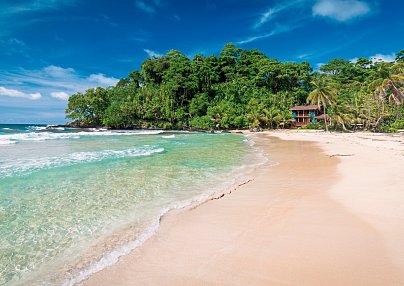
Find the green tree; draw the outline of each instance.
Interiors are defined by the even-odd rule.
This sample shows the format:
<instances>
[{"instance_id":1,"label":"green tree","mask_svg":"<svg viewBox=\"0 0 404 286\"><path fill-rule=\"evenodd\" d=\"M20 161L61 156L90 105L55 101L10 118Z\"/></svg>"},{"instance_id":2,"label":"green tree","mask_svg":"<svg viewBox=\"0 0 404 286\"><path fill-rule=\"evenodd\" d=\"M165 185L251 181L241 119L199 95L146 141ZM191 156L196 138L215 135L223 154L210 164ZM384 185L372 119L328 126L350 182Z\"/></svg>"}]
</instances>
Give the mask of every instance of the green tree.
<instances>
[{"instance_id":1,"label":"green tree","mask_svg":"<svg viewBox=\"0 0 404 286\"><path fill-rule=\"evenodd\" d=\"M393 101L395 105L399 105L403 104L404 100L404 91L403 87L404 81L404 63L397 63L392 65L388 64L383 64L379 66L378 73L378 78L371 82L370 87L374 89L375 94L382 98L388 98Z\"/></svg>"},{"instance_id":2,"label":"green tree","mask_svg":"<svg viewBox=\"0 0 404 286\"><path fill-rule=\"evenodd\" d=\"M396 54L395 61L398 62L404 62L404 50L402 50Z\"/></svg>"},{"instance_id":3,"label":"green tree","mask_svg":"<svg viewBox=\"0 0 404 286\"><path fill-rule=\"evenodd\" d=\"M329 82L327 80L326 76L322 76L320 75L311 82L314 88L309 94L307 98L307 102L313 104L317 105L319 108L323 107L325 126L326 130L328 133L327 114L327 106L336 104L334 98L337 92L335 88L330 86Z\"/></svg>"},{"instance_id":4,"label":"green tree","mask_svg":"<svg viewBox=\"0 0 404 286\"><path fill-rule=\"evenodd\" d=\"M268 57L258 49L248 50L239 48L231 43L227 43L218 56L213 55L209 56L197 55L191 60L179 51L172 50L165 55L149 58L144 61L140 71L133 71L114 86L106 89L95 88L70 96L65 115L78 126L95 126L102 125L114 128L186 128L190 127L207 129L214 128L244 128L251 127L274 128L287 126L291 118L290 107L309 102L322 107L324 111L327 131L329 124L344 130L359 122L369 129L390 130L399 129L403 121L404 85L404 52L400 51L397 55L395 63L373 62L364 58L358 58L355 63L342 59L333 59L320 68L320 72L314 72L308 63L282 62Z\"/></svg>"},{"instance_id":5,"label":"green tree","mask_svg":"<svg viewBox=\"0 0 404 286\"><path fill-rule=\"evenodd\" d=\"M109 91L100 87L88 89L85 93L77 93L72 95L69 99L68 106L66 110L66 117L72 119L76 120L77 124L82 126L93 125L101 125L104 115L105 111L109 105Z\"/></svg>"}]
</instances>

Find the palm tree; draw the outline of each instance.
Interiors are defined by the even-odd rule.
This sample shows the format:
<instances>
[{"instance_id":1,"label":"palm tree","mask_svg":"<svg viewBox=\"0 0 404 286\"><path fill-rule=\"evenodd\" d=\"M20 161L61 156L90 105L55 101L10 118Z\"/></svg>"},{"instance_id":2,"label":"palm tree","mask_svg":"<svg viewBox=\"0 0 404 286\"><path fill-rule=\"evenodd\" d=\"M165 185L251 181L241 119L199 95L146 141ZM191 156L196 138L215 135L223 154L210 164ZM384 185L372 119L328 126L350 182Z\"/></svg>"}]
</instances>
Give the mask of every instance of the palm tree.
<instances>
[{"instance_id":1,"label":"palm tree","mask_svg":"<svg viewBox=\"0 0 404 286\"><path fill-rule=\"evenodd\" d=\"M395 108L404 104L404 62L398 62L394 64L388 63L383 63L379 64L377 71L375 74L376 79L370 82L368 86L368 92L373 94L373 100L376 104L377 108L377 119L373 126L377 127L381 124L388 113L386 113L385 102L386 98L394 103Z\"/></svg>"},{"instance_id":2,"label":"palm tree","mask_svg":"<svg viewBox=\"0 0 404 286\"><path fill-rule=\"evenodd\" d=\"M404 63L396 63L395 65L389 66L385 64L380 65L378 72L380 77L374 81L370 84L370 88L374 89L374 93L382 99L387 98L393 101L396 106L400 105L404 103L404 87L403 89L404 81Z\"/></svg>"},{"instance_id":3,"label":"palm tree","mask_svg":"<svg viewBox=\"0 0 404 286\"><path fill-rule=\"evenodd\" d=\"M346 105L347 104L343 104L341 105L335 105L332 111L331 117L335 123L336 128L337 128L341 127L343 131L348 132L350 131L346 128L346 123L351 124L355 119L355 117L352 112L350 106Z\"/></svg>"},{"instance_id":4,"label":"palm tree","mask_svg":"<svg viewBox=\"0 0 404 286\"><path fill-rule=\"evenodd\" d=\"M315 79L310 83L316 88L312 91L311 91L307 98L307 103L314 104L318 106L319 108L323 107L324 115L325 126L327 133L328 131L327 120L327 116L326 112L327 108L327 104L332 106L336 103L334 98L337 92L337 91L334 87L330 86L325 77L322 76Z\"/></svg>"},{"instance_id":5,"label":"palm tree","mask_svg":"<svg viewBox=\"0 0 404 286\"><path fill-rule=\"evenodd\" d=\"M279 118L280 111L276 108L271 106L269 109L265 108L262 111L262 113L261 117L263 122L265 122L267 126L269 126L270 129L273 129L277 125Z\"/></svg>"}]
</instances>

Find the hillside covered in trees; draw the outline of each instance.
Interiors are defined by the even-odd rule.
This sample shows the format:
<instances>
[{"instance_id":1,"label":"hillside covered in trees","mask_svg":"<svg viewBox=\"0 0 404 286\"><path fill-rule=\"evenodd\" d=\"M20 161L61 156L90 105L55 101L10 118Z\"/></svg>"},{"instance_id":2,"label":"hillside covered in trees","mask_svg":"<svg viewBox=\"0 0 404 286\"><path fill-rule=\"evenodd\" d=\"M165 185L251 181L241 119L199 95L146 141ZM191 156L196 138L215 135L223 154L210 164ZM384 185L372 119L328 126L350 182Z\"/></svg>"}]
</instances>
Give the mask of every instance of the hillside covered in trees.
<instances>
[{"instance_id":1,"label":"hillside covered in trees","mask_svg":"<svg viewBox=\"0 0 404 286\"><path fill-rule=\"evenodd\" d=\"M309 63L282 62L269 58L258 50L243 50L230 43L225 45L219 56L205 57L197 54L192 60L174 49L163 56L148 59L142 64L141 71L133 71L114 86L105 89L100 87L88 90L84 93L73 94L69 99L66 116L74 126L106 126L112 128L154 128L177 129L189 128L206 129L252 128L256 127L267 128L289 127L292 119L291 106L309 103L322 105L328 115L330 128L348 130L359 124L368 130L385 131L393 131L404 128L404 50L398 53L394 63L374 62L360 57L356 62L340 59L334 59L321 66L319 71L314 71Z\"/></svg>"}]
</instances>

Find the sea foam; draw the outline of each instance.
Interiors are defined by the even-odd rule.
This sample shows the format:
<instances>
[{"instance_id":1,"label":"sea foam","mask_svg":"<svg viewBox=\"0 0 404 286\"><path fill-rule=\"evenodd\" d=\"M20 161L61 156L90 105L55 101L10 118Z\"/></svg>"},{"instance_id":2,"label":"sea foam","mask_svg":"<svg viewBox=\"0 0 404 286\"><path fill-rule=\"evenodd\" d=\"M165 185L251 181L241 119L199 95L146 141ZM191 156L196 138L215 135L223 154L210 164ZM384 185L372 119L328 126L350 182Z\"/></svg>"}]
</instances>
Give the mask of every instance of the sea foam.
<instances>
[{"instance_id":1,"label":"sea foam","mask_svg":"<svg viewBox=\"0 0 404 286\"><path fill-rule=\"evenodd\" d=\"M30 126L26 127L27 130L31 130L36 131L46 130L47 127L45 126Z\"/></svg>"},{"instance_id":2,"label":"sea foam","mask_svg":"<svg viewBox=\"0 0 404 286\"><path fill-rule=\"evenodd\" d=\"M2 229L0 244L7 246L8 253L23 253L21 256L0 257L1 272L0 281L14 285L69 285L78 283L90 275L116 262L118 258L142 244L157 231L161 217L171 209L205 201L210 194L226 190L247 166L245 159L247 154L258 155L240 136L231 134L179 133L168 133L157 136L136 136L125 138L119 136L157 134L162 131L109 131L81 132L66 130L52 135L59 136L64 135L75 136L59 142L26 143L18 144L27 141L9 140L16 144L0 149L4 153L0 158L0 216L5 219L8 229ZM39 140L40 136L49 135L52 130L36 131ZM85 136L118 136L113 138L99 137L91 138ZM163 136L176 139L164 140ZM260 160L249 160L246 162L256 162Z\"/></svg>"},{"instance_id":3,"label":"sea foam","mask_svg":"<svg viewBox=\"0 0 404 286\"><path fill-rule=\"evenodd\" d=\"M21 133L5 135L0 135L0 145L5 145L12 144L17 142L36 141L58 140L63 139L78 139L83 137L100 136L124 136L147 135L156 135L164 132L160 130L144 131L104 131L102 130L97 132L87 132L83 131L77 132L58 132L60 133L52 132L37 132Z\"/></svg>"},{"instance_id":4,"label":"sea foam","mask_svg":"<svg viewBox=\"0 0 404 286\"><path fill-rule=\"evenodd\" d=\"M162 138L165 139L170 139L175 138L175 135L163 135Z\"/></svg>"},{"instance_id":5,"label":"sea foam","mask_svg":"<svg viewBox=\"0 0 404 286\"><path fill-rule=\"evenodd\" d=\"M0 178L10 177L16 175L23 175L46 168L52 168L73 165L73 164L97 162L106 159L115 159L128 157L149 156L158 153L164 152L164 148L152 147L148 147L144 147L121 150L106 150L95 152L77 152L59 157L47 157L32 159L21 159L0 161Z\"/></svg>"},{"instance_id":6,"label":"sea foam","mask_svg":"<svg viewBox=\"0 0 404 286\"><path fill-rule=\"evenodd\" d=\"M17 142L13 141L12 141L8 139L0 139L0 145L7 145L14 144Z\"/></svg>"}]
</instances>

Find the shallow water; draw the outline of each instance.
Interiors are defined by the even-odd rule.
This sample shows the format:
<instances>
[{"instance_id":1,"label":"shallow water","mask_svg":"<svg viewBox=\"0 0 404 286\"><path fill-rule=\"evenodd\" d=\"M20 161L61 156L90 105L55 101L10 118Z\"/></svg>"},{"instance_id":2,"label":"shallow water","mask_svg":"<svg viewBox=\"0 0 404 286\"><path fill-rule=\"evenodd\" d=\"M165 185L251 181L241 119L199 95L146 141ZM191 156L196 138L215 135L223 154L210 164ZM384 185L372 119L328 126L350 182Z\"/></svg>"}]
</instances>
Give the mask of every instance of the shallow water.
<instances>
[{"instance_id":1,"label":"shallow water","mask_svg":"<svg viewBox=\"0 0 404 286\"><path fill-rule=\"evenodd\" d=\"M0 212L0 285L24 285L71 284L112 263L119 257L140 244L157 230L160 216L170 209L186 205L193 201L206 199L212 192L220 191L231 185L242 172L248 157L256 156L244 137L232 134L219 134L149 131L115 131L97 130L87 131L61 128L48 130L43 126L10 126L0 125Z\"/></svg>"}]
</instances>

